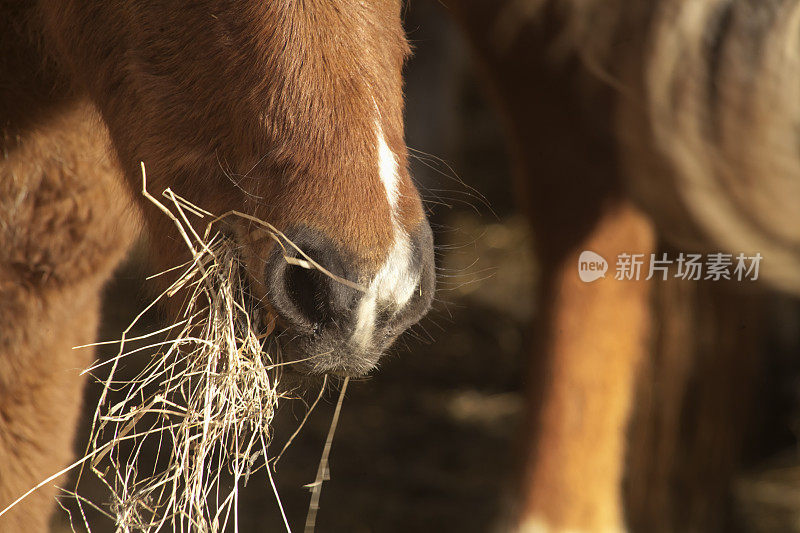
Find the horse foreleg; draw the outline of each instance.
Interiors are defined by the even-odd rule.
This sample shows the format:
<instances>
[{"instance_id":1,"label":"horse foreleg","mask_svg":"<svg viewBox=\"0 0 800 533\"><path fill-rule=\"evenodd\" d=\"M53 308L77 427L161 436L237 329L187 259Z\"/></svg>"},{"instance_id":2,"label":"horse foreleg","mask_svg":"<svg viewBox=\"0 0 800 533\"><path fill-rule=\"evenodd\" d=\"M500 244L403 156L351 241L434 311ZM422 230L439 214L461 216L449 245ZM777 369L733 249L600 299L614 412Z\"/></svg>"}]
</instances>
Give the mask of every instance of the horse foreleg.
<instances>
[{"instance_id":1,"label":"horse foreleg","mask_svg":"<svg viewBox=\"0 0 800 533\"><path fill-rule=\"evenodd\" d=\"M109 155L106 130L89 104L73 103L34 127L22 128L1 138L0 179L0 512L27 491L69 464L73 456L73 440L82 401L83 380L79 375L92 358L92 350L72 348L95 341L102 286L133 241L135 216L128 194L119 182L117 167ZM46 532L53 505L54 485L50 483L34 492L0 518L0 532Z\"/></svg>"},{"instance_id":2,"label":"horse foreleg","mask_svg":"<svg viewBox=\"0 0 800 533\"><path fill-rule=\"evenodd\" d=\"M88 291L82 288L39 299L23 295L14 302L4 302L3 317L5 327L17 328L17 343L4 346L0 361L4 379L3 388L0 392L0 462L3 466L0 472L0 510L4 509L19 497L72 462L75 434L82 403L83 378L79 374L91 360L92 350L73 350L74 346L94 341L98 319L99 287ZM53 508L56 485L65 480L62 476L31 494L0 518L0 531L47 531Z\"/></svg>"}]
</instances>

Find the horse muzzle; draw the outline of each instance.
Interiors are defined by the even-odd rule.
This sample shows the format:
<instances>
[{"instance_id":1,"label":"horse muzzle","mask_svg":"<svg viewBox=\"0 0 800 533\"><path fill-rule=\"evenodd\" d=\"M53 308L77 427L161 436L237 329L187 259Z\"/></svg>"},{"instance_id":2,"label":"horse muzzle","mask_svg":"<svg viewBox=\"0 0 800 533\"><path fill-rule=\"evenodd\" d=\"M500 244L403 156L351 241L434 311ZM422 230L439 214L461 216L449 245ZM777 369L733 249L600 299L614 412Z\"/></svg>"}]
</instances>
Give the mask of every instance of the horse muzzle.
<instances>
[{"instance_id":1,"label":"horse muzzle","mask_svg":"<svg viewBox=\"0 0 800 533\"><path fill-rule=\"evenodd\" d=\"M288 242L283 246L274 246L267 259L265 271L267 303L277 316L282 327L279 338L281 350L293 370L308 374L333 374L343 376L358 376L366 374L376 366L381 356L404 331L419 321L429 311L435 288L435 278L432 234L428 222L423 220L410 234L400 236L392 246L378 271L365 275L354 260L321 232L307 227L296 227L285 233Z\"/></svg>"}]
</instances>

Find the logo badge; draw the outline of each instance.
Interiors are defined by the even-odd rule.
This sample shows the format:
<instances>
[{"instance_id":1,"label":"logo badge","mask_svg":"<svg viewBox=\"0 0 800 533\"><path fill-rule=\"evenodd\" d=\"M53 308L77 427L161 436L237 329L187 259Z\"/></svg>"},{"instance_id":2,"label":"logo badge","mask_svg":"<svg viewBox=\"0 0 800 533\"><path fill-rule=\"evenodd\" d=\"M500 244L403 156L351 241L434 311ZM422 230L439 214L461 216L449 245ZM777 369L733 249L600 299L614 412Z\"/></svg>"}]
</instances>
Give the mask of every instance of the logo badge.
<instances>
[{"instance_id":1,"label":"logo badge","mask_svg":"<svg viewBox=\"0 0 800 533\"><path fill-rule=\"evenodd\" d=\"M584 251L579 255L578 270L579 276L582 281L588 283L604 277L608 269L608 263L603 257L596 253L591 251Z\"/></svg>"}]
</instances>

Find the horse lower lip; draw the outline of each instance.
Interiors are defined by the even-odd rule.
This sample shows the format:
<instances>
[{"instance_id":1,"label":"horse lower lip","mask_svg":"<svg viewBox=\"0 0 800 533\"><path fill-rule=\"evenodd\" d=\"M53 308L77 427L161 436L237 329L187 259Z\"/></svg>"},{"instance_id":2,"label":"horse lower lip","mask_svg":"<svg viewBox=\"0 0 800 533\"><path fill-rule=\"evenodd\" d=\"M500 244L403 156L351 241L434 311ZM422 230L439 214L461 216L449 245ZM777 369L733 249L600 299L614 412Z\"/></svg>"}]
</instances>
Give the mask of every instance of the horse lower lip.
<instances>
[{"instance_id":1,"label":"horse lower lip","mask_svg":"<svg viewBox=\"0 0 800 533\"><path fill-rule=\"evenodd\" d=\"M343 343L341 347L332 349L327 345L325 349L316 349L314 340L297 338L287 342L281 346L287 368L291 368L292 372L305 375L318 376L326 374L341 377L358 377L366 375L376 367L379 358L372 355L354 353ZM314 353L323 354L315 356Z\"/></svg>"}]
</instances>

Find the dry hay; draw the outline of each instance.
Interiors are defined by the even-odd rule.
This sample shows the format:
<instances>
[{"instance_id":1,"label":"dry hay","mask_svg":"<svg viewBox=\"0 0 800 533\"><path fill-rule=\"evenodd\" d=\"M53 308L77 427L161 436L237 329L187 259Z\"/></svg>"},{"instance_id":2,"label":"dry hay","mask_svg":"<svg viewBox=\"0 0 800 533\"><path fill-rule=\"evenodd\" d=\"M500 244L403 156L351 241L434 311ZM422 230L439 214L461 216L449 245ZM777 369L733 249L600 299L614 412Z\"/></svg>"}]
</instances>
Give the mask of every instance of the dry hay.
<instances>
[{"instance_id":1,"label":"dry hay","mask_svg":"<svg viewBox=\"0 0 800 533\"><path fill-rule=\"evenodd\" d=\"M285 256L286 260L301 267L316 268L340 282L361 288L328 272L268 223L235 211L217 218L167 189L163 194L172 208L168 208L147 192L144 164L142 193L172 219L193 257L188 263L170 270L180 272L175 282L140 313L123 333L117 355L84 371L88 373L110 366L91 424L90 438L84 457L47 479L0 512L0 516L30 493L74 468L80 468L75 490L63 492L76 499L82 525L91 532L85 505L113 520L119 532L191 531L210 532L238 530L237 508L240 490L254 473L263 469L277 500L287 532L291 531L272 476L273 465L301 429L308 414L278 455L270 460L266 452L272 436L270 426L279 400L289 397L279 389L282 366L296 362L282 363L277 343L270 343L273 354L264 349L276 319L250 308L246 276L232 242L215 228L225 217L243 217L260 226L280 247L293 247L301 257ZM139 337L127 337L147 311L169 298L185 298L177 324ZM345 378L316 479L307 486L313 491L305 531L313 531L322 482L327 476L327 458L347 382ZM104 506L80 496L79 484L87 469L98 477L111 494L111 505ZM145 349L154 352L147 365L133 380L118 377L121 361ZM188 217L210 220L203 235L196 232ZM129 348L131 341L152 340L146 347ZM327 381L325 377L317 401L322 397ZM156 461L146 451L157 449ZM124 398L112 403L110 396ZM74 531L75 517L69 516Z\"/></svg>"}]
</instances>

